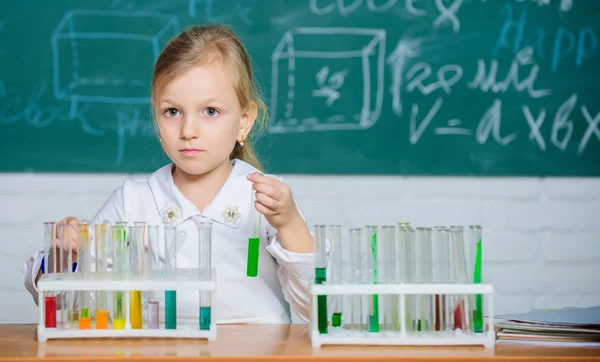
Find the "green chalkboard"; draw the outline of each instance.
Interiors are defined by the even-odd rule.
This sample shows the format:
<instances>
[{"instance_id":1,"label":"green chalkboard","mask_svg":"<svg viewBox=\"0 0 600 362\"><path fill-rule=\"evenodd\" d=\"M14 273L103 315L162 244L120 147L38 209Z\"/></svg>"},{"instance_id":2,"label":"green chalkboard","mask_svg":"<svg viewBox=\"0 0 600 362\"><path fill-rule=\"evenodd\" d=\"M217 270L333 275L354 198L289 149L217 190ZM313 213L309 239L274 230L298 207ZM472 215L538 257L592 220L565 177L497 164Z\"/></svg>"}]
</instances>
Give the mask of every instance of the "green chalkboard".
<instances>
[{"instance_id":1,"label":"green chalkboard","mask_svg":"<svg viewBox=\"0 0 600 362\"><path fill-rule=\"evenodd\" d=\"M64 0L11 0L0 2L0 172L151 172L167 162L153 131L149 101L149 86L154 60L168 40L189 25L211 22L228 23L239 33L251 54L260 86L273 115L258 148L269 172L313 174L493 175L525 175L600 176L600 50L600 5L599 1L545 0Z\"/></svg>"}]
</instances>

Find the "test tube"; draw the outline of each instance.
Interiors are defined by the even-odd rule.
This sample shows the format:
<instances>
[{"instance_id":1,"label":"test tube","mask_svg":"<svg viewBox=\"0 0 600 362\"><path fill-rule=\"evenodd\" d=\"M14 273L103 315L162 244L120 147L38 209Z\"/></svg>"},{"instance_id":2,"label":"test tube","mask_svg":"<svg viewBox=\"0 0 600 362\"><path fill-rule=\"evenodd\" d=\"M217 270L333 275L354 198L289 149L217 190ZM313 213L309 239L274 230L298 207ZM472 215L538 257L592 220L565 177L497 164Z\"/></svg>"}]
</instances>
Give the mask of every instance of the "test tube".
<instances>
[{"instance_id":1,"label":"test tube","mask_svg":"<svg viewBox=\"0 0 600 362\"><path fill-rule=\"evenodd\" d=\"M117 277L124 278L127 269L126 264L126 254L127 246L125 225L122 223L118 223L111 228L112 233L113 251L113 271ZM124 291L115 291L113 295L113 329L124 329L126 317L124 309L125 308L124 301Z\"/></svg>"},{"instance_id":2,"label":"test tube","mask_svg":"<svg viewBox=\"0 0 600 362\"><path fill-rule=\"evenodd\" d=\"M329 238L333 246L332 260L331 267L332 265L331 281L332 283L341 284L343 280L342 247L341 225L329 225ZM342 327L343 321L343 295L334 295L332 298L332 327Z\"/></svg>"},{"instance_id":3,"label":"test tube","mask_svg":"<svg viewBox=\"0 0 600 362\"><path fill-rule=\"evenodd\" d=\"M348 230L351 259L350 268L350 283L354 284L358 284L362 283L362 270L361 255L362 233L362 228L352 228ZM360 331L363 329L362 318L362 295L350 295L351 315L351 324L353 329Z\"/></svg>"},{"instance_id":4,"label":"test tube","mask_svg":"<svg viewBox=\"0 0 600 362\"><path fill-rule=\"evenodd\" d=\"M255 208L256 195L254 190L252 190L250 217L250 230L248 242L247 267L247 277L257 277L258 273L258 267L260 251L260 245L261 215Z\"/></svg>"},{"instance_id":5,"label":"test tube","mask_svg":"<svg viewBox=\"0 0 600 362\"><path fill-rule=\"evenodd\" d=\"M377 230L377 226L367 225L365 227L366 234L364 248L367 254L366 263L366 278L374 284L378 284L379 280L378 271L378 249ZM367 299L368 311L368 332L379 332L379 298L377 294L373 294Z\"/></svg>"},{"instance_id":6,"label":"test tube","mask_svg":"<svg viewBox=\"0 0 600 362\"><path fill-rule=\"evenodd\" d=\"M143 254L144 246L145 224L144 222L134 222L134 226L130 227L130 231L128 240L129 258L129 272L133 275L141 275L143 268ZM132 290L130 293L130 309L131 329L142 329L142 292L139 290Z\"/></svg>"},{"instance_id":7,"label":"test tube","mask_svg":"<svg viewBox=\"0 0 600 362\"><path fill-rule=\"evenodd\" d=\"M90 229L90 225L82 222L77 225L77 237L78 259L78 268L85 279L91 277L91 260ZM92 316L91 309L91 291L83 290L79 291L78 304L79 309L78 318L78 323L79 329L91 329L91 320Z\"/></svg>"},{"instance_id":8,"label":"test tube","mask_svg":"<svg viewBox=\"0 0 600 362\"><path fill-rule=\"evenodd\" d=\"M463 284L468 284L467 270L464 249L463 226L450 226L452 243L450 245L450 250L451 260L450 258L452 279L454 283ZM454 325L454 329L459 329L465 332L469 332L472 327L470 320L469 295L457 295L453 297Z\"/></svg>"},{"instance_id":9,"label":"test tube","mask_svg":"<svg viewBox=\"0 0 600 362\"><path fill-rule=\"evenodd\" d=\"M397 243L396 247L397 253L398 267L396 271L396 279L397 283L414 283L414 269L416 264L414 263L415 243L414 230L406 223L399 223L397 229ZM408 327L412 325L414 313L415 295L406 295L398 301L399 317L395 330L402 332L413 329Z\"/></svg>"},{"instance_id":10,"label":"test tube","mask_svg":"<svg viewBox=\"0 0 600 362\"><path fill-rule=\"evenodd\" d=\"M148 225L148 246L146 254L146 260L144 264L144 269L147 275L151 275L158 269L159 251L159 243L160 227L157 225ZM148 329L159 329L160 320L159 317L159 299L157 291L148 291Z\"/></svg>"},{"instance_id":11,"label":"test tube","mask_svg":"<svg viewBox=\"0 0 600 362\"><path fill-rule=\"evenodd\" d=\"M107 271L108 255L108 239L109 235L108 232L109 224L96 224L94 227L95 253L95 272L98 277L104 277ZM107 300L107 292L103 290L96 291L96 329L108 329L108 324L109 318Z\"/></svg>"},{"instance_id":12,"label":"test tube","mask_svg":"<svg viewBox=\"0 0 600 362\"><path fill-rule=\"evenodd\" d=\"M198 258L199 270L200 275L210 280L211 276L211 264L212 242L212 221L202 221L198 223L199 243L199 254ZM200 307L199 316L199 324L201 330L209 330L211 326L211 291L199 291L199 298Z\"/></svg>"},{"instance_id":13,"label":"test tube","mask_svg":"<svg viewBox=\"0 0 600 362\"><path fill-rule=\"evenodd\" d=\"M435 226L433 230L432 240L433 244L432 253L433 281L435 283L448 283L451 281L448 279L449 273L448 252L450 236L449 229L442 226ZM434 302L435 304L435 316L434 331L442 331L451 330L450 321L450 310L446 304L447 295L443 294L436 294Z\"/></svg>"},{"instance_id":14,"label":"test tube","mask_svg":"<svg viewBox=\"0 0 600 362\"><path fill-rule=\"evenodd\" d=\"M396 269L397 265L395 245L396 240L396 226L384 225L379 228L379 234L377 239L378 247L381 252L379 258L381 274L379 276L379 282L386 284L395 284ZM394 296L386 293L381 299L383 310L383 328L387 331L394 331L394 321L398 319L398 313L397 298L393 298Z\"/></svg>"},{"instance_id":15,"label":"test tube","mask_svg":"<svg viewBox=\"0 0 600 362\"><path fill-rule=\"evenodd\" d=\"M416 269L417 273L416 278L418 283L432 283L431 266L432 247L431 242L431 227L418 227L416 230L416 245L418 252L418 258L416 259L417 267ZM417 331L429 331L433 330L432 325L434 321L435 314L432 309L432 295L417 295L418 314L419 318L417 321Z\"/></svg>"},{"instance_id":16,"label":"test tube","mask_svg":"<svg viewBox=\"0 0 600 362\"><path fill-rule=\"evenodd\" d=\"M56 249L53 244L54 238L54 232L55 222L44 222L44 242L43 246L44 254L44 270L42 270L43 274L49 277L49 273L56 273ZM45 324L45 328L56 328L57 294L51 291L45 293L44 302Z\"/></svg>"},{"instance_id":17,"label":"test tube","mask_svg":"<svg viewBox=\"0 0 600 362\"><path fill-rule=\"evenodd\" d=\"M169 225L165 225L164 229L165 235L164 241L165 257L164 267L167 274L173 274L177 268L176 260L177 258L177 231L176 227ZM176 291L174 290L167 290L165 293L165 329L177 329Z\"/></svg>"},{"instance_id":18,"label":"test tube","mask_svg":"<svg viewBox=\"0 0 600 362\"><path fill-rule=\"evenodd\" d=\"M482 228L478 225L469 225L470 232L469 245L470 265L473 265L473 271L471 275L473 275L473 284L481 284L482 280ZM479 333L483 332L483 296L477 293L474 297L474 304L472 305L474 309L473 314L473 326L474 332ZM475 249L473 253L472 249Z\"/></svg>"},{"instance_id":19,"label":"test tube","mask_svg":"<svg viewBox=\"0 0 600 362\"><path fill-rule=\"evenodd\" d=\"M314 225L314 236L313 234L314 244L315 270L315 284L322 284L326 282L327 278L327 252L326 225ZM317 298L318 314L317 318L318 322L318 329L320 334L326 334L328 331L327 297L326 295L325 295L319 295Z\"/></svg>"}]
</instances>

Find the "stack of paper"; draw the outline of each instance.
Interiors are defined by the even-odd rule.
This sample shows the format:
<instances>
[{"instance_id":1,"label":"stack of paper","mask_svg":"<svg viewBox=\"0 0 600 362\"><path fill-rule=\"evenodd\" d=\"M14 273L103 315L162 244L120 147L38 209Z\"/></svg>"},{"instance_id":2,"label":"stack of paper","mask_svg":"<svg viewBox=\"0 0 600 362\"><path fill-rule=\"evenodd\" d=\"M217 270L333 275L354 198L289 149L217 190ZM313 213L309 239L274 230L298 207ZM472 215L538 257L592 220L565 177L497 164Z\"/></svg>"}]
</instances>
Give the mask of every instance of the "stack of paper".
<instances>
[{"instance_id":1,"label":"stack of paper","mask_svg":"<svg viewBox=\"0 0 600 362\"><path fill-rule=\"evenodd\" d=\"M528 313L504 315L497 316L498 320L495 324L498 343L514 343L531 344L577 346L600 346L600 307L591 307L589 308L565 308L554 310L534 310Z\"/></svg>"}]
</instances>

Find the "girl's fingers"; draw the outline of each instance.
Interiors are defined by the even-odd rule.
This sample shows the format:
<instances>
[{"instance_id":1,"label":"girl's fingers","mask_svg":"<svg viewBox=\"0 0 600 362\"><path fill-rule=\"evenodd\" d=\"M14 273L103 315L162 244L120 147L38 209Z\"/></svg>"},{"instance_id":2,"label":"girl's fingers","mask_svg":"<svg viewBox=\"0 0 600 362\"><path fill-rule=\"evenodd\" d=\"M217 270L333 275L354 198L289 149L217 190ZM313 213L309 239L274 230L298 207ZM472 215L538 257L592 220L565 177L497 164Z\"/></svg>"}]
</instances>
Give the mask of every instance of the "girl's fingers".
<instances>
[{"instance_id":1,"label":"girl's fingers","mask_svg":"<svg viewBox=\"0 0 600 362\"><path fill-rule=\"evenodd\" d=\"M271 197L261 193L256 192L256 201L271 211L274 212L276 211L279 205L279 201L276 200Z\"/></svg>"}]
</instances>

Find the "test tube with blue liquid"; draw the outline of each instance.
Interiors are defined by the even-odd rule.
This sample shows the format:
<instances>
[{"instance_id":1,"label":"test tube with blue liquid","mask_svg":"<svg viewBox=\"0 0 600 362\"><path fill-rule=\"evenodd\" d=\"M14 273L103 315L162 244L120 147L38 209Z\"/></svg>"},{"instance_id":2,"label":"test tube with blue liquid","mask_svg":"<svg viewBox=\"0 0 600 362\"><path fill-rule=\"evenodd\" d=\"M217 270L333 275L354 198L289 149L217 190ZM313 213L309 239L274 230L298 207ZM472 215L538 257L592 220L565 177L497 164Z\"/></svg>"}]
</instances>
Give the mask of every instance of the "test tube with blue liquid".
<instances>
[{"instance_id":1,"label":"test tube with blue liquid","mask_svg":"<svg viewBox=\"0 0 600 362\"><path fill-rule=\"evenodd\" d=\"M165 225L164 230L165 235L164 239L165 247L165 255L164 268L166 274L173 274L177 268L177 230L175 226ZM167 290L165 293L165 329L177 329L177 305L176 290Z\"/></svg>"},{"instance_id":2,"label":"test tube with blue liquid","mask_svg":"<svg viewBox=\"0 0 600 362\"><path fill-rule=\"evenodd\" d=\"M315 274L315 284L324 284L327 279L327 232L326 225L315 225L313 238L314 242ZM317 310L318 308L317 316L318 330L320 334L326 334L328 330L327 295L319 295L317 298Z\"/></svg>"},{"instance_id":3,"label":"test tube with blue liquid","mask_svg":"<svg viewBox=\"0 0 600 362\"><path fill-rule=\"evenodd\" d=\"M212 222L207 220L199 222L198 226L199 238L199 272L201 276L207 280L210 280L211 276L211 261L212 239ZM208 291L200 291L199 300L199 324L201 330L209 330L211 325L211 296L212 292Z\"/></svg>"}]
</instances>

